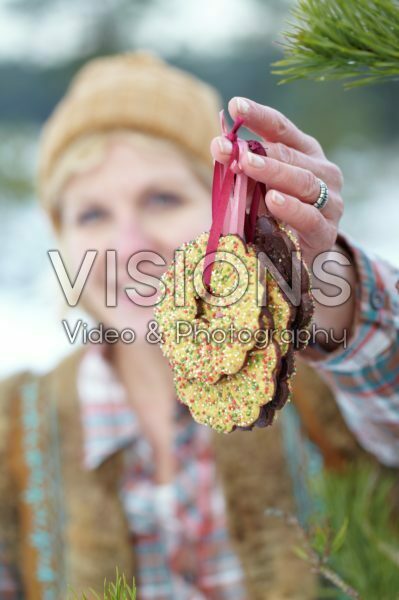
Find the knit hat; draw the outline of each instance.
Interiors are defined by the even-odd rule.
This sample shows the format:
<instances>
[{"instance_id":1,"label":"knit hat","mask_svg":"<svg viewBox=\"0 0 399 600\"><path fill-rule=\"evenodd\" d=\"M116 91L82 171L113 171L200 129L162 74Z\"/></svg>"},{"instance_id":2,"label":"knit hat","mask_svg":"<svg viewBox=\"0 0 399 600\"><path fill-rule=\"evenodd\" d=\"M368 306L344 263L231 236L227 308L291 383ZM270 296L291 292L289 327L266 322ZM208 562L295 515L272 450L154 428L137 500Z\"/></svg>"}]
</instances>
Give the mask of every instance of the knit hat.
<instances>
[{"instance_id":1,"label":"knit hat","mask_svg":"<svg viewBox=\"0 0 399 600\"><path fill-rule=\"evenodd\" d=\"M170 140L204 164L211 166L213 162L209 149L211 139L219 134L218 113L221 107L221 99L214 88L190 74L167 63L159 57L146 51L137 51L95 59L85 64L73 79L65 96L59 103L43 128L39 148L38 195L47 209L51 208L51 199L45 190L57 162L69 145L85 134L116 129L132 129Z\"/></svg>"}]
</instances>

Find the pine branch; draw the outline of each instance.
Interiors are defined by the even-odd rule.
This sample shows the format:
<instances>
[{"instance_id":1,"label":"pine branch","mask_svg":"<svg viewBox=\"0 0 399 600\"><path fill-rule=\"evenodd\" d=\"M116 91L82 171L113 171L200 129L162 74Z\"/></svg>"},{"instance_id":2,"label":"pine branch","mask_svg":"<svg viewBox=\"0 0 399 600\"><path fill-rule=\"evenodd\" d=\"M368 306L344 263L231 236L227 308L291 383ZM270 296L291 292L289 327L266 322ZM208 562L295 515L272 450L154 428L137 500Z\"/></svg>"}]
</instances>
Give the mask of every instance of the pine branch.
<instances>
[{"instance_id":1,"label":"pine branch","mask_svg":"<svg viewBox=\"0 0 399 600\"><path fill-rule=\"evenodd\" d=\"M115 582L109 582L108 584L105 578L104 583L103 598L101 598L93 589L89 590L94 595L90 597L96 600L136 600L136 591L135 580L133 577L132 587L126 581L125 575L120 575L117 566L116 568L116 575ZM81 600L90 600L86 594L86 593L82 593ZM72 600L79 600L75 592L73 592L73 597L67 596Z\"/></svg>"},{"instance_id":2,"label":"pine branch","mask_svg":"<svg viewBox=\"0 0 399 600\"><path fill-rule=\"evenodd\" d=\"M319 81L346 79L345 88L394 80L399 80L399 2L395 0L299 0L291 15L297 20L289 25L293 28L283 34L285 41L281 44L285 52L285 58L274 63L272 73L285 77L278 83L284 83L303 78Z\"/></svg>"},{"instance_id":3,"label":"pine branch","mask_svg":"<svg viewBox=\"0 0 399 600\"><path fill-rule=\"evenodd\" d=\"M302 542L301 546L294 547L293 550L298 556L309 564L313 572L317 573L333 584L337 589L341 591L353 600L361 600L357 591L352 587L335 571L326 564L329 557L325 549L315 549L315 541L313 538L313 532L309 532L305 530L294 515L285 512L279 509L270 508L265 510L265 515L281 518L289 525L295 527ZM325 534L325 540L329 546L330 538L330 534L325 524L324 529L319 529L319 533Z\"/></svg>"},{"instance_id":4,"label":"pine branch","mask_svg":"<svg viewBox=\"0 0 399 600\"><path fill-rule=\"evenodd\" d=\"M398 560L399 556L399 529L397 515L399 488L396 471L385 470L368 463L357 463L341 473L327 472L320 478L313 478L311 483L312 493L318 496L320 508L307 523L304 527L294 515L275 508L266 508L265 515L282 519L297 531L299 536L299 544L292 549L308 566L311 570L321 575L323 579L333 584L333 588L323 585L319 591L319 598L341 598L343 592L348 598L367 600L375 600L380 597L386 600L398 600L399 580Z\"/></svg>"}]
</instances>

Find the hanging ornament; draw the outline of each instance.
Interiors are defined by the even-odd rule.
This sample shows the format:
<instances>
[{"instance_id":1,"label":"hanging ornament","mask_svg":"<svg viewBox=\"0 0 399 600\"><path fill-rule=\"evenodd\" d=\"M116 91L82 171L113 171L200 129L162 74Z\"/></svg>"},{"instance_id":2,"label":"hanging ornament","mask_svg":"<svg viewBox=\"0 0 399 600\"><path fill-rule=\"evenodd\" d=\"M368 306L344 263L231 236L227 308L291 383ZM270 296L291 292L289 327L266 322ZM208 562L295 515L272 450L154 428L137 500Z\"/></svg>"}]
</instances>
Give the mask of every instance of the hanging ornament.
<instances>
[{"instance_id":1,"label":"hanging ornament","mask_svg":"<svg viewBox=\"0 0 399 600\"><path fill-rule=\"evenodd\" d=\"M307 338L297 334L310 327L313 311L309 274L296 235L280 223L262 206L266 213L260 216L259 210L266 193L266 185L248 178L240 169L240 156L249 150L254 153L267 155L263 147L257 140L245 141L237 137L237 131L245 121L239 117L228 133L222 110L220 114L222 133L232 142L233 150L227 166L215 161L212 191L212 223L210 231L181 246L172 263L162 277L163 297L153 311L162 337L161 348L173 370L175 387L179 400L188 407L194 419L220 432L228 433L238 429L271 426L276 414L291 397L291 380L295 373L295 352L305 347ZM291 299L289 289L298 300Z\"/></svg>"}]
</instances>

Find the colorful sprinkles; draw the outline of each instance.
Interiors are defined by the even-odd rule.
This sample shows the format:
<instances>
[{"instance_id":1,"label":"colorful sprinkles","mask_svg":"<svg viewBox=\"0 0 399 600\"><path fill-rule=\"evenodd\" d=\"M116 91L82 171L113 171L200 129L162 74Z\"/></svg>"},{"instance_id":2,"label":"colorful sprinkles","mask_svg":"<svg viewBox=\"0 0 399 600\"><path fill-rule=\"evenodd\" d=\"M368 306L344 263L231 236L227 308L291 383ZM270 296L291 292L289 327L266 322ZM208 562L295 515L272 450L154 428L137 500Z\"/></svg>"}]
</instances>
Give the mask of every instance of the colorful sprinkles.
<instances>
[{"instance_id":1,"label":"colorful sprinkles","mask_svg":"<svg viewBox=\"0 0 399 600\"><path fill-rule=\"evenodd\" d=\"M215 383L224 375L233 375L241 369L245 361L247 353L256 343L255 334L260 328L260 319L261 307L257 301L258 269L258 262L254 248L247 247L238 235L230 234L222 237L219 244L217 259L212 271L210 290L206 289L202 281L203 263L208 237L208 233L203 233L192 242L183 244L180 249L184 251L185 265L185 278L175 278L174 261L162 278L166 291L164 299L155 309L155 317L164 340L162 349L174 370L178 370L183 377L211 384ZM178 306L175 299L185 297L184 306Z\"/></svg>"},{"instance_id":2,"label":"colorful sprinkles","mask_svg":"<svg viewBox=\"0 0 399 600\"><path fill-rule=\"evenodd\" d=\"M291 398L291 380L295 373L294 344L283 332L291 333L299 311L287 298L270 272L266 272L257 255L260 248L253 244L246 244L238 235L230 234L220 237L217 260L213 267L209 290L203 284L203 263L209 233L202 233L199 237L182 245L179 250L184 251L184 269L174 261L162 277L165 295L154 311L163 340L161 348L173 368L176 391L182 403L186 404L195 420L220 432L229 433L237 429L249 429L271 425L277 415L275 413ZM278 235L291 242L301 266L309 276L306 266L302 261L300 247L295 235L281 225L274 223L273 235ZM247 335L223 339L223 332L243 332ZM256 331L268 335L261 347L257 343ZM310 295L308 277L306 290L301 295ZM260 298L266 298L266 303L259 302Z\"/></svg>"}]
</instances>

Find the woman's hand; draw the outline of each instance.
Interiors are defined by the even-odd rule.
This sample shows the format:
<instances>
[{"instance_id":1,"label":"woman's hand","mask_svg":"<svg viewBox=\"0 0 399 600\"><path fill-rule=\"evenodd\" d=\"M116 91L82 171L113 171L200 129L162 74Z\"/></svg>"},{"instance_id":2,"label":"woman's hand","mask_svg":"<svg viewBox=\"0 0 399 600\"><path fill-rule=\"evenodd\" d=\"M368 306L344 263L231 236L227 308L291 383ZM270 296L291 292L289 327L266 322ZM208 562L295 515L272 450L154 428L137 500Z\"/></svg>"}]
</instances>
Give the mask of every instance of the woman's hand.
<instances>
[{"instance_id":1,"label":"woman's hand","mask_svg":"<svg viewBox=\"0 0 399 600\"><path fill-rule=\"evenodd\" d=\"M261 137L268 157L262 157L249 152L239 159L244 172L250 177L267 185L266 204L272 214L297 232L305 261L311 267L313 260L319 253L332 249L337 237L338 225L343 212L343 201L341 195L343 177L340 168L326 158L318 141L302 131L281 113L274 109L244 98L232 98L229 103L229 111L233 120L239 116L245 119L244 126ZM222 136L213 140L211 144L212 155L218 162L227 163L232 149L231 142ZM324 209L320 210L313 206L320 194L319 178L325 182L329 190L329 200Z\"/></svg>"},{"instance_id":2,"label":"woman's hand","mask_svg":"<svg viewBox=\"0 0 399 600\"><path fill-rule=\"evenodd\" d=\"M354 289L357 284L355 268L346 252L336 244L339 223L343 213L343 200L341 194L343 176L339 167L327 159L318 141L302 131L281 113L274 109L243 98L232 98L229 103L229 111L232 118L243 117L244 126L261 137L267 156L263 157L249 152L240 156L240 164L244 172L253 179L265 183L267 187L266 206L275 217L286 224L298 234L303 256L311 272L313 292L317 290L326 296L335 295L329 284L316 278L312 269L314 259L321 253L335 250L345 255L347 264L331 262L330 273L346 280L352 292L348 300L340 304L322 303L314 293L315 303L314 323L319 330L331 332L331 336L327 340L323 333L316 334L316 340L327 350L333 350L342 345L342 340L351 336L355 312ZM218 162L227 163L232 149L232 143L223 136L214 139L211 144L212 155ZM322 211L313 206L320 194L319 177L328 187L329 199ZM316 359L318 354L308 348L305 353Z\"/></svg>"}]
</instances>

